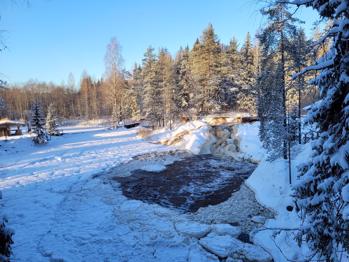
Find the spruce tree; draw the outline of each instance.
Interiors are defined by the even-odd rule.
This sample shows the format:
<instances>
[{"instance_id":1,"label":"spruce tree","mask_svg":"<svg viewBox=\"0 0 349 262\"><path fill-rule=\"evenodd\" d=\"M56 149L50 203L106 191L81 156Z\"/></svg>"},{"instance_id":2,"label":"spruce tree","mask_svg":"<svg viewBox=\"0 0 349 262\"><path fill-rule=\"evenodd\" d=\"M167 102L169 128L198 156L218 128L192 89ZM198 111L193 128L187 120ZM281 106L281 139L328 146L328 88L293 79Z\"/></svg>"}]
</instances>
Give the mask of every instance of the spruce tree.
<instances>
[{"instance_id":1,"label":"spruce tree","mask_svg":"<svg viewBox=\"0 0 349 262\"><path fill-rule=\"evenodd\" d=\"M295 188L295 196L300 207L300 213L303 222L299 236L299 240L305 240L313 251L320 255L319 259L332 262L340 261L344 251L349 252L349 131L349 2L345 0L325 0L321 1L313 0L306 1L294 0L293 3L299 5L305 5L316 10L323 19L329 19L334 21L322 39L322 43L330 38L332 43L330 49L318 61L315 65L309 67L300 73L304 73L310 70L320 71L313 81L319 88L321 97L319 101L313 105L308 116L308 122L318 126L320 133L319 138L314 141L312 145L313 152L310 161L300 168L300 181Z\"/></svg>"},{"instance_id":2,"label":"spruce tree","mask_svg":"<svg viewBox=\"0 0 349 262\"><path fill-rule=\"evenodd\" d=\"M59 130L56 128L58 127L57 120L58 122L55 105L51 103L48 108L46 119L46 129L49 135L54 136L56 136L60 134Z\"/></svg>"},{"instance_id":3,"label":"spruce tree","mask_svg":"<svg viewBox=\"0 0 349 262\"><path fill-rule=\"evenodd\" d=\"M32 107L31 112L31 129L33 134L34 134L33 138L33 142L36 144L43 144L47 143L49 139L48 138L47 132L45 128L45 120L41 105L37 102L35 102Z\"/></svg>"},{"instance_id":4,"label":"spruce tree","mask_svg":"<svg viewBox=\"0 0 349 262\"><path fill-rule=\"evenodd\" d=\"M187 47L183 49L181 48L177 54L175 64L175 81L174 102L175 110L178 116L184 114L188 115L190 110L193 106L194 89L194 85L189 65L189 48Z\"/></svg>"},{"instance_id":5,"label":"spruce tree","mask_svg":"<svg viewBox=\"0 0 349 262\"><path fill-rule=\"evenodd\" d=\"M241 59L240 54L238 51L238 45L237 41L234 37L230 42L228 46L222 46L221 61L221 67L220 72L221 76L220 89L220 102L224 110L231 110L237 108L238 98L237 98L239 91L241 88Z\"/></svg>"},{"instance_id":6,"label":"spruce tree","mask_svg":"<svg viewBox=\"0 0 349 262\"><path fill-rule=\"evenodd\" d=\"M154 126L160 126L162 118L162 108L159 108L163 101L163 97L159 91L160 87L159 86L159 81L157 61L153 48L149 47L146 52L144 56L143 63L143 68L142 72L143 76L144 92L144 109L146 117L149 121L151 121Z\"/></svg>"},{"instance_id":7,"label":"spruce tree","mask_svg":"<svg viewBox=\"0 0 349 262\"><path fill-rule=\"evenodd\" d=\"M136 109L135 115L139 118L143 117L144 111L144 103L143 99L144 95L144 89L142 75L142 67L136 64L134 67L132 76L131 85L132 92L135 97Z\"/></svg>"},{"instance_id":8,"label":"spruce tree","mask_svg":"<svg viewBox=\"0 0 349 262\"><path fill-rule=\"evenodd\" d=\"M256 76L256 69L254 53L254 48L252 44L251 38L249 33L247 33L245 41L240 51L241 59L241 71L240 69L241 87L239 93L238 101L239 105L239 110L247 112L254 112L256 105L256 92L255 88Z\"/></svg>"}]
</instances>

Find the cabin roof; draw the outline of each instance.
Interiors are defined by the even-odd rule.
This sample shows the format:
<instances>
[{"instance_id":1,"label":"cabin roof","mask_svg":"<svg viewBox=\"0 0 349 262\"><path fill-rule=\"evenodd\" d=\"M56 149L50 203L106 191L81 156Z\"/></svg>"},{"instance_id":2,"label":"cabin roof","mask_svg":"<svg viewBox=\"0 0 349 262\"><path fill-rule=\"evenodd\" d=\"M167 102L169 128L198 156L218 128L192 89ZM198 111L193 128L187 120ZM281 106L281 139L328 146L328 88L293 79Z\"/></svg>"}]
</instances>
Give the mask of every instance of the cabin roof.
<instances>
[{"instance_id":1,"label":"cabin roof","mask_svg":"<svg viewBox=\"0 0 349 262\"><path fill-rule=\"evenodd\" d=\"M24 122L16 121L15 120L3 119L4 120L0 120L0 127L4 127L17 126L24 126L25 124Z\"/></svg>"}]
</instances>

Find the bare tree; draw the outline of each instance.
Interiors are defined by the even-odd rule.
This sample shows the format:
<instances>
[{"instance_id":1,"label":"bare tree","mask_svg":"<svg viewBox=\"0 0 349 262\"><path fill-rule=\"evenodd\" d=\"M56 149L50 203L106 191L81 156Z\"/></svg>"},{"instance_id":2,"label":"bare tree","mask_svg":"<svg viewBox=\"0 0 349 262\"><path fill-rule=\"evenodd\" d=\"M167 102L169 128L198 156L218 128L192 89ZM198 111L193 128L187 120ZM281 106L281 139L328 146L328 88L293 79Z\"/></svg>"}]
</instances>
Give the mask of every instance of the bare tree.
<instances>
[{"instance_id":1,"label":"bare tree","mask_svg":"<svg viewBox=\"0 0 349 262\"><path fill-rule=\"evenodd\" d=\"M110 42L107 46L107 50L105 56L105 63L106 73L105 71L106 79L106 83L108 87L108 90L110 94L110 98L112 106L112 123L113 127L116 127L118 122L123 119L123 105L122 107L125 92L123 92L125 87L125 81L123 72L122 67L123 63L123 59L121 55L121 48L116 38L112 38Z\"/></svg>"}]
</instances>

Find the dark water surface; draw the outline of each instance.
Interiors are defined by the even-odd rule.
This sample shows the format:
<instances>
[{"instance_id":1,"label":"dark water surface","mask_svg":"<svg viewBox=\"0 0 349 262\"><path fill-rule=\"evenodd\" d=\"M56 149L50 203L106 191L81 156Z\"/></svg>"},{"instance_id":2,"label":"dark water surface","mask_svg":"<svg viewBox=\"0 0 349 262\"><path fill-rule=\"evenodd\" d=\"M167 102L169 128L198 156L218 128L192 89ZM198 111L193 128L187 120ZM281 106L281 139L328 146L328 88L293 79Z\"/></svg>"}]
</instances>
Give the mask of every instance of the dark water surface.
<instances>
[{"instance_id":1,"label":"dark water surface","mask_svg":"<svg viewBox=\"0 0 349 262\"><path fill-rule=\"evenodd\" d=\"M138 169L131 172L131 175L126 177L113 177L120 184L124 195L129 198L143 201L149 203L155 203L165 207L176 208L186 212L195 212L201 207L205 207L209 205L215 205L225 201L230 197L233 192L238 191L242 183L255 169L257 165L247 162L243 162L230 159L224 159L210 155L197 155L180 160L166 166L165 170L158 172L152 172Z\"/></svg>"}]
</instances>

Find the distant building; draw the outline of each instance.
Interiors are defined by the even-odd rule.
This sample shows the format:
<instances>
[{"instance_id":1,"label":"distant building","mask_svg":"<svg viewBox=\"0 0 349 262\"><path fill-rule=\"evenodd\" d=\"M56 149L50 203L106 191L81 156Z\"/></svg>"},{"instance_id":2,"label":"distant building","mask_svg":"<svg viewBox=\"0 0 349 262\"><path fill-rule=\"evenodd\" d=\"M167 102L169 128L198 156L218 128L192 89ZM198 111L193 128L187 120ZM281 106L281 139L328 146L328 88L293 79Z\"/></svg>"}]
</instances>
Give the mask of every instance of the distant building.
<instances>
[{"instance_id":1,"label":"distant building","mask_svg":"<svg viewBox=\"0 0 349 262\"><path fill-rule=\"evenodd\" d=\"M0 120L0 137L5 137L13 135L22 135L22 133L21 126L25 126L25 124L23 122L15 121L7 119L2 119L4 120Z\"/></svg>"}]
</instances>

